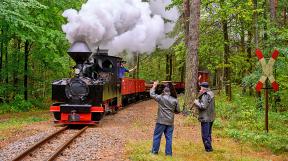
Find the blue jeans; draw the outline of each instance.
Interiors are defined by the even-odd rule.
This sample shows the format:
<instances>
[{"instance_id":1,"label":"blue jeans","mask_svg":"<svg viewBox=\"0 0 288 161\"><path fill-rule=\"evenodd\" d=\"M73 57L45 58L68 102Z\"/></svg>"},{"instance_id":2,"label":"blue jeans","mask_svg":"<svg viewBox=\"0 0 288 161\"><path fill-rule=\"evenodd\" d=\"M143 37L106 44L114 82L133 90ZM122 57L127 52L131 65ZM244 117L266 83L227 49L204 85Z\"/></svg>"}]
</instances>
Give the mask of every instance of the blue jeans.
<instances>
[{"instance_id":1,"label":"blue jeans","mask_svg":"<svg viewBox=\"0 0 288 161\"><path fill-rule=\"evenodd\" d=\"M168 155L172 155L172 139L174 127L171 125L167 125L156 123L155 129L154 132L153 140L152 153L154 154L158 154L159 149L162 135L164 131L164 133L166 140L165 154Z\"/></svg>"},{"instance_id":2,"label":"blue jeans","mask_svg":"<svg viewBox=\"0 0 288 161\"><path fill-rule=\"evenodd\" d=\"M212 140L211 136L212 130L212 128L213 122L201 122L201 126L202 140L206 151L212 151L213 149L211 144Z\"/></svg>"}]
</instances>

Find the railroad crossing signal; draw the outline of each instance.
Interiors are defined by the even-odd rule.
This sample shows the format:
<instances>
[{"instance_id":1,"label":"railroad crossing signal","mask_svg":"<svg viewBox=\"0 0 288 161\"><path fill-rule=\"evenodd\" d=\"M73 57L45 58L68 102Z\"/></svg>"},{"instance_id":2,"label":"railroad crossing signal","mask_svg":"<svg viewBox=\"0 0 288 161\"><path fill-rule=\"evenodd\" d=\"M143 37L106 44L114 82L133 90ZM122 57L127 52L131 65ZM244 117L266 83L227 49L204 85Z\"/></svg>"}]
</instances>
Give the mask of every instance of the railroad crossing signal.
<instances>
[{"instance_id":1,"label":"railroad crossing signal","mask_svg":"<svg viewBox=\"0 0 288 161\"><path fill-rule=\"evenodd\" d=\"M266 61L261 51L262 50L257 49L256 52L256 54L260 63L262 67L263 73L261 77L256 85L256 91L260 92L267 78L268 78L271 83L272 87L275 90L273 91L278 91L279 89L279 85L275 80L273 74L273 66L279 54L279 52L278 50L274 50L274 51L271 58L269 60L267 64Z\"/></svg>"}]
</instances>

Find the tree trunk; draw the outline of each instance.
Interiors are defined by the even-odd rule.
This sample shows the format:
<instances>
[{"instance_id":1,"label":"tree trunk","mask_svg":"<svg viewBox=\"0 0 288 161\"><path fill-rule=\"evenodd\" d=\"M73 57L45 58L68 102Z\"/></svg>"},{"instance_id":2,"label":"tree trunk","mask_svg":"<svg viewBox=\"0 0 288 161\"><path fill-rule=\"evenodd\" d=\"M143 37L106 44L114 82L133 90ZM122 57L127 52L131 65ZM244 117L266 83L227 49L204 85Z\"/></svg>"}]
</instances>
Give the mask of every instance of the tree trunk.
<instances>
[{"instance_id":1,"label":"tree trunk","mask_svg":"<svg viewBox=\"0 0 288 161\"><path fill-rule=\"evenodd\" d=\"M173 66L172 59L172 55L173 54L169 53L169 79L167 80L172 81L172 72Z\"/></svg>"},{"instance_id":2,"label":"tree trunk","mask_svg":"<svg viewBox=\"0 0 288 161\"><path fill-rule=\"evenodd\" d=\"M185 37L185 41L186 47L188 47L189 31L189 24L190 20L189 22L190 16L190 0L184 0L183 3L184 13L183 17L184 21L184 25Z\"/></svg>"},{"instance_id":3,"label":"tree trunk","mask_svg":"<svg viewBox=\"0 0 288 161\"><path fill-rule=\"evenodd\" d=\"M5 51L4 49L5 59L5 69L6 67L5 74L5 82L7 85L9 81L8 78L8 72L9 74L8 68L9 70L8 65L9 67L8 62L8 43L9 45L8 40L6 40L5 43L4 47Z\"/></svg>"},{"instance_id":4,"label":"tree trunk","mask_svg":"<svg viewBox=\"0 0 288 161\"><path fill-rule=\"evenodd\" d=\"M275 21L276 17L276 11L275 0L269 0L270 2L270 17L272 22Z\"/></svg>"},{"instance_id":5,"label":"tree trunk","mask_svg":"<svg viewBox=\"0 0 288 161\"><path fill-rule=\"evenodd\" d=\"M266 45L267 41L265 40L268 40L267 27L267 20L266 22L267 18L267 13L266 4L266 0L265 0L263 4L263 10L264 8L263 12L264 24L264 28L263 26L264 30L264 34L263 41L264 39L263 44L263 48L266 48Z\"/></svg>"},{"instance_id":6,"label":"tree trunk","mask_svg":"<svg viewBox=\"0 0 288 161\"><path fill-rule=\"evenodd\" d=\"M172 66L173 68L172 63L172 55L169 51L166 55L166 79L167 81L171 81L172 75Z\"/></svg>"},{"instance_id":7,"label":"tree trunk","mask_svg":"<svg viewBox=\"0 0 288 161\"><path fill-rule=\"evenodd\" d=\"M253 37L252 32L251 30L248 30L248 40L247 45L248 43L247 50L247 55L248 59L247 60L249 64L249 67L248 70L250 74L252 71L251 59L252 57L252 35Z\"/></svg>"},{"instance_id":8,"label":"tree trunk","mask_svg":"<svg viewBox=\"0 0 288 161\"><path fill-rule=\"evenodd\" d=\"M228 27L227 17L224 15L222 18L222 27L224 42L224 57L223 55L224 63L223 80L224 83L226 96L228 96L228 99L229 101L232 100L231 84L230 75L229 56L230 58L229 44ZM222 0L220 2L220 6L223 10L223 6L225 2L226 1Z\"/></svg>"},{"instance_id":9,"label":"tree trunk","mask_svg":"<svg viewBox=\"0 0 288 161\"><path fill-rule=\"evenodd\" d=\"M133 65L134 67L136 63L137 65L137 59L138 59L136 51L134 54L133 52ZM135 78L137 77L137 74L135 69L132 74L132 77Z\"/></svg>"},{"instance_id":10,"label":"tree trunk","mask_svg":"<svg viewBox=\"0 0 288 161\"><path fill-rule=\"evenodd\" d=\"M28 61L29 47L29 43L27 39L25 42L24 58L24 99L27 100L28 100Z\"/></svg>"},{"instance_id":11,"label":"tree trunk","mask_svg":"<svg viewBox=\"0 0 288 161\"><path fill-rule=\"evenodd\" d=\"M21 40L16 38L15 40L14 38L14 43L16 50L14 54L16 54L13 57L14 60L12 61L15 62L15 68L13 70L13 86L15 89L14 94L15 94L19 91L18 88L18 80L19 82L18 76L19 62L20 64L19 59L19 55L21 52Z\"/></svg>"},{"instance_id":12,"label":"tree trunk","mask_svg":"<svg viewBox=\"0 0 288 161\"><path fill-rule=\"evenodd\" d=\"M241 26L240 41L240 48L242 49L240 49L243 54L245 51L245 28L243 20L241 18L240 22Z\"/></svg>"},{"instance_id":13,"label":"tree trunk","mask_svg":"<svg viewBox=\"0 0 288 161\"><path fill-rule=\"evenodd\" d=\"M215 67L213 77L213 81L212 86L217 87L217 69Z\"/></svg>"},{"instance_id":14,"label":"tree trunk","mask_svg":"<svg viewBox=\"0 0 288 161\"><path fill-rule=\"evenodd\" d=\"M221 91L223 87L223 77L224 73L223 75L224 71L223 69L225 68L220 69L222 68L219 68L217 71L217 82L218 94L221 94Z\"/></svg>"},{"instance_id":15,"label":"tree trunk","mask_svg":"<svg viewBox=\"0 0 288 161\"><path fill-rule=\"evenodd\" d=\"M240 19L240 25L241 29L240 36L240 49L241 53L245 53L245 31L244 20L242 19ZM242 79L247 73L247 69L243 69L241 75ZM242 93L245 94L246 92L246 88L248 88L244 85L243 87L242 85Z\"/></svg>"},{"instance_id":16,"label":"tree trunk","mask_svg":"<svg viewBox=\"0 0 288 161\"><path fill-rule=\"evenodd\" d=\"M287 13L287 8L285 7L284 6L283 13L283 24L286 25L287 15L287 14L286 11Z\"/></svg>"},{"instance_id":17,"label":"tree trunk","mask_svg":"<svg viewBox=\"0 0 288 161\"><path fill-rule=\"evenodd\" d=\"M169 69L170 69L169 66L170 61L169 60L169 53L166 53L166 69L165 76L165 80L169 80L169 72L170 74Z\"/></svg>"},{"instance_id":18,"label":"tree trunk","mask_svg":"<svg viewBox=\"0 0 288 161\"><path fill-rule=\"evenodd\" d=\"M4 43L3 40L4 39L1 39L0 46L0 84L2 81L2 68L3 64L2 66L3 62L2 64L3 58L3 50L4 52L3 47L4 46L3 43ZM1 31L1 37L3 37L3 28Z\"/></svg>"},{"instance_id":19,"label":"tree trunk","mask_svg":"<svg viewBox=\"0 0 288 161\"><path fill-rule=\"evenodd\" d=\"M185 40L186 49L188 49L189 35L189 30L190 14L190 0L183 0L183 5L184 11L183 16L184 24ZM186 73L185 69L186 65L186 63L184 63L181 69L181 82L184 82L185 77ZM184 107L183 111L187 111L186 107L184 105ZM187 53L189 51L186 51L186 55Z\"/></svg>"},{"instance_id":20,"label":"tree trunk","mask_svg":"<svg viewBox=\"0 0 288 161\"><path fill-rule=\"evenodd\" d=\"M181 68L181 82L184 82L184 77L185 79L184 75L185 77L185 67L184 64Z\"/></svg>"},{"instance_id":21,"label":"tree trunk","mask_svg":"<svg viewBox=\"0 0 288 161\"><path fill-rule=\"evenodd\" d=\"M137 54L137 70L136 68L137 75L137 79L139 79L139 75L140 63L140 57L138 52Z\"/></svg>"},{"instance_id":22,"label":"tree trunk","mask_svg":"<svg viewBox=\"0 0 288 161\"><path fill-rule=\"evenodd\" d=\"M255 47L258 48L258 16L257 12L253 12L254 29L254 39ZM253 7L254 11L256 11L258 7L258 3L257 0L253 0Z\"/></svg>"},{"instance_id":23,"label":"tree trunk","mask_svg":"<svg viewBox=\"0 0 288 161\"><path fill-rule=\"evenodd\" d=\"M247 50L247 61L249 65L248 70L248 74L251 74L252 72L252 66L251 62L252 56L252 36L253 38L252 31L250 30L248 30L248 40L247 45L248 43ZM253 90L252 86L249 86L249 94L251 97Z\"/></svg>"},{"instance_id":24,"label":"tree trunk","mask_svg":"<svg viewBox=\"0 0 288 161\"><path fill-rule=\"evenodd\" d=\"M228 99L231 100L232 98L231 88L230 71L230 67L228 67L229 63L229 59L230 55L229 46L228 29L227 19L226 21L225 17L222 21L223 32L224 42L224 73L225 90L226 96L228 96Z\"/></svg>"},{"instance_id":25,"label":"tree trunk","mask_svg":"<svg viewBox=\"0 0 288 161\"><path fill-rule=\"evenodd\" d=\"M199 36L199 32L200 12L200 0L193 0L191 6L191 11L189 27L188 44L188 49L186 53L186 68L185 89L185 99L184 101L185 107L189 109L192 108L194 99L196 99L197 95L197 91L198 71L198 64L199 66L198 57ZM192 111L194 115L196 113L195 109L193 109Z\"/></svg>"},{"instance_id":26,"label":"tree trunk","mask_svg":"<svg viewBox=\"0 0 288 161\"><path fill-rule=\"evenodd\" d=\"M155 70L156 74L155 72L156 77L155 78L159 79L159 72L161 68L161 57L156 58L158 59L157 63L158 61L158 71L157 69ZM160 59L160 60L159 61L159 59Z\"/></svg>"}]
</instances>

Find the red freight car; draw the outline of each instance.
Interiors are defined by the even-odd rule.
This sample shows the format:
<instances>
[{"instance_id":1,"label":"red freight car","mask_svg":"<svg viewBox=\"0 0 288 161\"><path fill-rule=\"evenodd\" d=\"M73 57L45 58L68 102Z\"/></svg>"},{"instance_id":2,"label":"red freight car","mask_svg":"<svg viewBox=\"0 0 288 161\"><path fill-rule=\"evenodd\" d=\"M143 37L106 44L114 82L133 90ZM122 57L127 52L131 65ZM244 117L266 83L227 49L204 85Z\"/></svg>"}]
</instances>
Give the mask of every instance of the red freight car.
<instances>
[{"instance_id":1,"label":"red freight car","mask_svg":"<svg viewBox=\"0 0 288 161\"><path fill-rule=\"evenodd\" d=\"M209 73L205 71L198 71L198 73L199 83L204 82L208 82L209 80ZM185 91L185 83L183 82L173 82L173 84L177 93L181 93Z\"/></svg>"}]
</instances>

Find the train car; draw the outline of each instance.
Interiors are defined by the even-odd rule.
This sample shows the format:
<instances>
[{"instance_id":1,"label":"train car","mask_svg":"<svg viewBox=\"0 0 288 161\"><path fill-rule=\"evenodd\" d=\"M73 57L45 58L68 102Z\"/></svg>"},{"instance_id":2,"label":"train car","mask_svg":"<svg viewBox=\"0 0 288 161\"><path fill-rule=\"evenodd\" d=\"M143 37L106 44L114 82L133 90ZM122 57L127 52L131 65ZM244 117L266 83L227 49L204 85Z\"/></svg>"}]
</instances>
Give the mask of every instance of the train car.
<instances>
[{"instance_id":1,"label":"train car","mask_svg":"<svg viewBox=\"0 0 288 161\"><path fill-rule=\"evenodd\" d=\"M85 42L75 42L68 51L68 53L72 59L76 62L75 71L75 76L72 78L66 78L59 80L55 80L52 84L52 100L54 103L50 106L50 110L54 115L55 123L66 124L96 124L103 117L105 113L116 113L124 105L148 96L145 90L145 81L140 79L123 78L123 79L118 78L118 74L120 65L119 65L122 60L120 57L108 56L108 50L99 50L93 54Z\"/></svg>"},{"instance_id":2,"label":"train car","mask_svg":"<svg viewBox=\"0 0 288 161\"><path fill-rule=\"evenodd\" d=\"M209 73L206 71L198 71L198 78L201 78L198 80L198 84L204 82L209 82ZM179 93L184 93L185 89L185 83L183 82L172 82L176 91L179 95ZM199 85L198 88L200 89Z\"/></svg>"}]
</instances>

